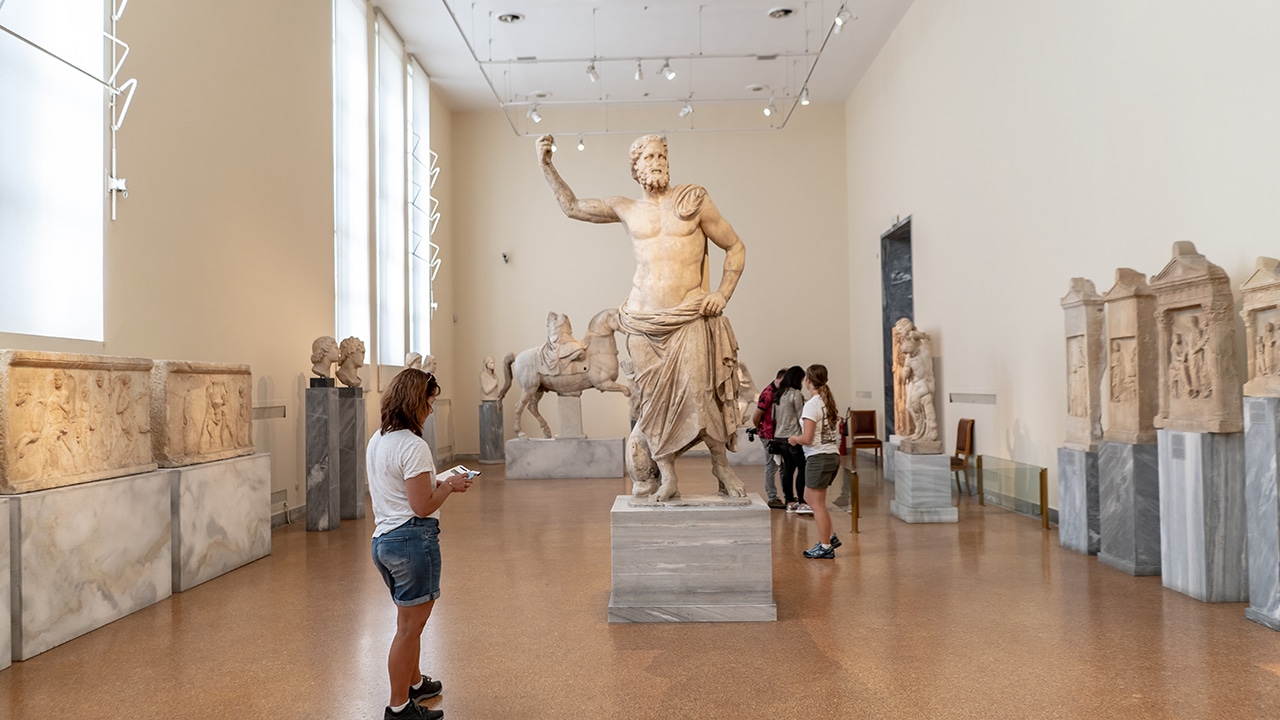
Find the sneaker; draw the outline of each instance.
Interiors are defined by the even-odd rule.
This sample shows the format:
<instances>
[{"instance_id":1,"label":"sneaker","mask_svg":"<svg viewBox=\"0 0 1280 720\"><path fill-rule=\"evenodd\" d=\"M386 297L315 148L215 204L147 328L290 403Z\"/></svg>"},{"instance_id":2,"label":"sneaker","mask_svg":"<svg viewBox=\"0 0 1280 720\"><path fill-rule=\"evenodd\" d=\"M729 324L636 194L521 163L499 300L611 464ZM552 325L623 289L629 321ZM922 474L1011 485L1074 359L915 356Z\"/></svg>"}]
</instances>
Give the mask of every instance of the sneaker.
<instances>
[{"instance_id":1,"label":"sneaker","mask_svg":"<svg viewBox=\"0 0 1280 720\"><path fill-rule=\"evenodd\" d=\"M797 506L797 509L794 511L798 514L805 515L813 515L813 510L808 504L802 503Z\"/></svg>"},{"instance_id":2,"label":"sneaker","mask_svg":"<svg viewBox=\"0 0 1280 720\"><path fill-rule=\"evenodd\" d=\"M427 676L423 676L420 687L409 689L409 699L414 702L419 702L439 696L442 692L442 683Z\"/></svg>"},{"instance_id":3,"label":"sneaker","mask_svg":"<svg viewBox=\"0 0 1280 720\"><path fill-rule=\"evenodd\" d=\"M774 509L782 509L787 506L782 501L777 498L770 498L767 502L767 506Z\"/></svg>"},{"instance_id":4,"label":"sneaker","mask_svg":"<svg viewBox=\"0 0 1280 720\"><path fill-rule=\"evenodd\" d=\"M803 552L804 557L811 559L835 559L835 548L829 546L824 548L821 543L816 543L814 547Z\"/></svg>"},{"instance_id":5,"label":"sneaker","mask_svg":"<svg viewBox=\"0 0 1280 720\"><path fill-rule=\"evenodd\" d=\"M785 511L788 513L797 513L798 503L794 502L788 502L785 507Z\"/></svg>"},{"instance_id":6,"label":"sneaker","mask_svg":"<svg viewBox=\"0 0 1280 720\"><path fill-rule=\"evenodd\" d=\"M843 544L835 533L833 533L830 538L828 543L832 548L832 549L840 547Z\"/></svg>"},{"instance_id":7,"label":"sneaker","mask_svg":"<svg viewBox=\"0 0 1280 720\"><path fill-rule=\"evenodd\" d=\"M384 714L384 720L441 720L444 716L444 712L440 710L435 710L422 707L411 700L407 706L401 711L397 713L392 711L390 707L386 707Z\"/></svg>"}]
</instances>

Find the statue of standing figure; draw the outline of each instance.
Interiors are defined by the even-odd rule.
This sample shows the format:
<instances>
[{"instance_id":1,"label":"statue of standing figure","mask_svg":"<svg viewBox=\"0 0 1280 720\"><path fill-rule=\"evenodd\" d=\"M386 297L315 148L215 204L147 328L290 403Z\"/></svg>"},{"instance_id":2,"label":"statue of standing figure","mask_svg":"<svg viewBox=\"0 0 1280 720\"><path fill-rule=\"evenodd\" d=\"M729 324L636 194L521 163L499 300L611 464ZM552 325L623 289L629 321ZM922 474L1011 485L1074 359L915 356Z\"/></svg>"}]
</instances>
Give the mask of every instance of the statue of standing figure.
<instances>
[{"instance_id":1,"label":"statue of standing figure","mask_svg":"<svg viewBox=\"0 0 1280 720\"><path fill-rule=\"evenodd\" d=\"M900 346L903 354L901 373L905 387L906 408L911 421L912 431L904 439L900 447L905 452L917 454L940 453L942 449L938 434L934 401L935 385L930 336L912 326L902 333Z\"/></svg>"},{"instance_id":2,"label":"statue of standing figure","mask_svg":"<svg viewBox=\"0 0 1280 720\"><path fill-rule=\"evenodd\" d=\"M665 501L679 496L675 459L700 441L708 446L721 494L745 497L743 485L728 463L727 452L736 450L738 411L737 343L724 311L745 266L745 246L702 187L690 184L670 187L667 143L660 135L647 135L635 140L630 149L632 177L641 185L642 198L578 199L552 164L552 136L544 135L536 141L538 162L563 212L572 219L595 223L621 223L630 237L636 265L631 291L618 312L635 372L635 384L639 397L639 418L627 441L626 461L635 496ZM720 285L712 292L704 290L703 264L709 240L725 252Z\"/></svg>"}]
</instances>

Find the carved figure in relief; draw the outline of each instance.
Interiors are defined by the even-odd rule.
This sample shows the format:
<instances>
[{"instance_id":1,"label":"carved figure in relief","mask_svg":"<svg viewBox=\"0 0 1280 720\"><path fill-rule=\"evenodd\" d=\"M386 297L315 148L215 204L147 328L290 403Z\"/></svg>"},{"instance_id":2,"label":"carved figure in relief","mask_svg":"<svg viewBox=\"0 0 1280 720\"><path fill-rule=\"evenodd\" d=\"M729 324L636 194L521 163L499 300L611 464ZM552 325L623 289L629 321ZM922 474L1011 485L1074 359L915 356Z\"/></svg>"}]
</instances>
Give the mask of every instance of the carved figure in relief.
<instances>
[{"instance_id":1,"label":"carved figure in relief","mask_svg":"<svg viewBox=\"0 0 1280 720\"><path fill-rule=\"evenodd\" d=\"M547 343L542 346L538 356L538 372L550 376L574 374L585 371L586 346L573 337L570 320L567 315L550 312L547 317Z\"/></svg>"},{"instance_id":2,"label":"carved figure in relief","mask_svg":"<svg viewBox=\"0 0 1280 720\"><path fill-rule=\"evenodd\" d=\"M206 405L203 426L201 431L199 448L201 453L209 453L234 447L234 432L231 428L227 410L228 391L225 383L220 381L209 382L205 389Z\"/></svg>"},{"instance_id":3,"label":"carved figure in relief","mask_svg":"<svg viewBox=\"0 0 1280 720\"><path fill-rule=\"evenodd\" d=\"M1191 376L1189 362L1188 350L1181 333L1175 333L1173 342L1170 348L1169 385L1171 397L1177 399L1182 397L1184 393L1191 397Z\"/></svg>"},{"instance_id":4,"label":"carved figure in relief","mask_svg":"<svg viewBox=\"0 0 1280 720\"><path fill-rule=\"evenodd\" d=\"M248 447L251 443L249 435L252 422L252 409L249 384L241 383L238 387L238 423L236 427L236 447Z\"/></svg>"},{"instance_id":5,"label":"carved figure in relief","mask_svg":"<svg viewBox=\"0 0 1280 720\"><path fill-rule=\"evenodd\" d=\"M1088 410L1087 364L1083 349L1084 341L1082 337L1073 337L1068 340L1070 351L1070 363L1068 381L1068 414L1074 417L1086 417Z\"/></svg>"},{"instance_id":6,"label":"carved figure in relief","mask_svg":"<svg viewBox=\"0 0 1280 720\"><path fill-rule=\"evenodd\" d=\"M1110 364L1109 365L1111 396L1111 401L1120 402L1126 399L1127 393L1126 387L1129 377L1129 373L1125 356L1119 340L1113 340L1111 344Z\"/></svg>"},{"instance_id":7,"label":"carved figure in relief","mask_svg":"<svg viewBox=\"0 0 1280 720\"><path fill-rule=\"evenodd\" d=\"M1255 374L1259 377L1269 375L1265 354L1265 343L1262 335L1257 335L1254 339L1254 348L1253 346Z\"/></svg>"},{"instance_id":8,"label":"carved figure in relief","mask_svg":"<svg viewBox=\"0 0 1280 720\"><path fill-rule=\"evenodd\" d=\"M499 382L496 376L496 366L495 359L491 356L487 356L484 360L483 368L479 376L480 386L480 395L482 401L497 400L499 391Z\"/></svg>"},{"instance_id":9,"label":"carved figure in relief","mask_svg":"<svg viewBox=\"0 0 1280 720\"><path fill-rule=\"evenodd\" d=\"M894 388L894 432L901 437L909 437L913 431L910 414L907 409L906 394L907 381L902 369L905 363L905 357L901 347L905 334L915 329L913 323L908 318L901 318L894 326L892 330L892 361Z\"/></svg>"},{"instance_id":10,"label":"carved figure in relief","mask_svg":"<svg viewBox=\"0 0 1280 720\"><path fill-rule=\"evenodd\" d=\"M79 471L79 446L75 431L77 412L74 378L62 370L55 370L52 381L53 389L46 403L46 418L49 426L51 443L48 449L48 466L57 471L74 473Z\"/></svg>"},{"instance_id":11,"label":"carved figure in relief","mask_svg":"<svg viewBox=\"0 0 1280 720\"><path fill-rule=\"evenodd\" d=\"M912 421L913 431L909 437L914 440L934 440L938 438L934 405L934 382L930 342L927 334L914 329L904 336L901 347L904 354L903 374L906 382L906 399L907 409Z\"/></svg>"},{"instance_id":12,"label":"carved figure in relief","mask_svg":"<svg viewBox=\"0 0 1280 720\"><path fill-rule=\"evenodd\" d=\"M1190 346L1190 366L1191 384L1190 395L1194 398L1206 399L1211 397L1213 392L1212 381L1209 371L1207 353L1207 348L1210 338L1208 330L1200 325L1200 317L1194 315L1190 318L1192 335Z\"/></svg>"},{"instance_id":13,"label":"carved figure in relief","mask_svg":"<svg viewBox=\"0 0 1280 720\"><path fill-rule=\"evenodd\" d=\"M330 377L331 366L340 359L339 345L336 339L330 336L322 336L314 339L311 353L312 371L315 376L326 378Z\"/></svg>"},{"instance_id":14,"label":"carved figure in relief","mask_svg":"<svg viewBox=\"0 0 1280 720\"><path fill-rule=\"evenodd\" d=\"M20 384L15 394L15 409L22 409L27 421L24 428L20 429L14 448L17 459L24 461L34 476L42 473L44 464L43 454L39 446L44 437L47 426L45 419L45 401L36 399L33 389L28 384ZM19 414L15 412L15 417Z\"/></svg>"},{"instance_id":15,"label":"carved figure in relief","mask_svg":"<svg viewBox=\"0 0 1280 720\"><path fill-rule=\"evenodd\" d=\"M1259 372L1264 375L1271 375L1276 374L1276 353L1277 337L1274 323L1266 322L1263 337L1262 335L1265 372Z\"/></svg>"},{"instance_id":16,"label":"carved figure in relief","mask_svg":"<svg viewBox=\"0 0 1280 720\"><path fill-rule=\"evenodd\" d=\"M336 373L338 380L348 387L360 387L362 381L358 374L359 368L364 365L364 358L366 349L364 343L358 338L352 336L343 340L339 347L338 369Z\"/></svg>"},{"instance_id":17,"label":"carved figure in relief","mask_svg":"<svg viewBox=\"0 0 1280 720\"><path fill-rule=\"evenodd\" d=\"M86 423L89 450L92 456L98 460L95 464L103 464L110 456L110 450L107 439L106 424L109 415L110 399L110 388L105 371L97 371L92 374L91 380L85 387L87 394L83 405L86 409Z\"/></svg>"}]
</instances>

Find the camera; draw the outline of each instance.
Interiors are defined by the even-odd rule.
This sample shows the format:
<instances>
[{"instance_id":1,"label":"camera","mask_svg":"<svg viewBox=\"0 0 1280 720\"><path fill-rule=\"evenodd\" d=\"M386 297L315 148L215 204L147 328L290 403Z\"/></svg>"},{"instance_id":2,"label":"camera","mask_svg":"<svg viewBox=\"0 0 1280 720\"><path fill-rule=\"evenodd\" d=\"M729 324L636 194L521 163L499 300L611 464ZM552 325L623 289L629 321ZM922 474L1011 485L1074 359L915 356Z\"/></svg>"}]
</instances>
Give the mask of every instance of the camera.
<instances>
[{"instance_id":1,"label":"camera","mask_svg":"<svg viewBox=\"0 0 1280 720\"><path fill-rule=\"evenodd\" d=\"M747 427L745 432L749 441L754 442L756 439L758 433L758 429L754 427Z\"/></svg>"}]
</instances>

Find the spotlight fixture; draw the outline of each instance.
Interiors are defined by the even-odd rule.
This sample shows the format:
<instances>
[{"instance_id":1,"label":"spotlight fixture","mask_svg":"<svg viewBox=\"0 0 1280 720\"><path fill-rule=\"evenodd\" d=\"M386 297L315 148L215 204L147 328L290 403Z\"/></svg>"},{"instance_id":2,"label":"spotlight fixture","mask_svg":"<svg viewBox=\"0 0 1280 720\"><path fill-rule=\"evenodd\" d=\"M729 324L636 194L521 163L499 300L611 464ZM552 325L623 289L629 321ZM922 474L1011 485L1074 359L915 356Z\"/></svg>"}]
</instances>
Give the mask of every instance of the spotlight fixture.
<instances>
[{"instance_id":1,"label":"spotlight fixture","mask_svg":"<svg viewBox=\"0 0 1280 720\"><path fill-rule=\"evenodd\" d=\"M794 12L794 8L784 7L777 7L768 11L767 16L773 19L783 19L791 16Z\"/></svg>"},{"instance_id":2,"label":"spotlight fixture","mask_svg":"<svg viewBox=\"0 0 1280 720\"><path fill-rule=\"evenodd\" d=\"M582 134L580 134L577 146L578 151L585 151L585 145Z\"/></svg>"},{"instance_id":3,"label":"spotlight fixture","mask_svg":"<svg viewBox=\"0 0 1280 720\"><path fill-rule=\"evenodd\" d=\"M536 124L541 122L542 118L538 110L538 104L535 103L533 107L528 111L527 110L526 116L530 119Z\"/></svg>"},{"instance_id":4,"label":"spotlight fixture","mask_svg":"<svg viewBox=\"0 0 1280 720\"><path fill-rule=\"evenodd\" d=\"M637 64L636 71L634 75L634 79L638 82L643 80L644 76L640 60L637 60Z\"/></svg>"},{"instance_id":5,"label":"spotlight fixture","mask_svg":"<svg viewBox=\"0 0 1280 720\"><path fill-rule=\"evenodd\" d=\"M592 83L594 83L598 81L600 77L598 72L595 67L594 62L595 61L591 61L587 68L586 73Z\"/></svg>"},{"instance_id":6,"label":"spotlight fixture","mask_svg":"<svg viewBox=\"0 0 1280 720\"><path fill-rule=\"evenodd\" d=\"M664 75L667 80L673 80L676 76L676 72L671 68L669 64L669 60L665 60L660 72Z\"/></svg>"},{"instance_id":7,"label":"spotlight fixture","mask_svg":"<svg viewBox=\"0 0 1280 720\"><path fill-rule=\"evenodd\" d=\"M778 110L775 104L774 97L771 95L769 103L763 110L763 114L767 117L777 114Z\"/></svg>"},{"instance_id":8,"label":"spotlight fixture","mask_svg":"<svg viewBox=\"0 0 1280 720\"><path fill-rule=\"evenodd\" d=\"M806 85L806 87L802 89L802 91L799 102L803 106L808 106L810 103L808 90Z\"/></svg>"},{"instance_id":9,"label":"spotlight fixture","mask_svg":"<svg viewBox=\"0 0 1280 720\"><path fill-rule=\"evenodd\" d=\"M517 13L504 13L497 16L498 20L503 23L510 24L518 23L524 19L524 15Z\"/></svg>"},{"instance_id":10,"label":"spotlight fixture","mask_svg":"<svg viewBox=\"0 0 1280 720\"><path fill-rule=\"evenodd\" d=\"M842 8L835 18L835 23L833 29L835 33L840 33L844 25L851 21L853 17L847 9Z\"/></svg>"},{"instance_id":11,"label":"spotlight fixture","mask_svg":"<svg viewBox=\"0 0 1280 720\"><path fill-rule=\"evenodd\" d=\"M684 118L693 113L695 111L691 105L687 100L677 114L680 118Z\"/></svg>"}]
</instances>

